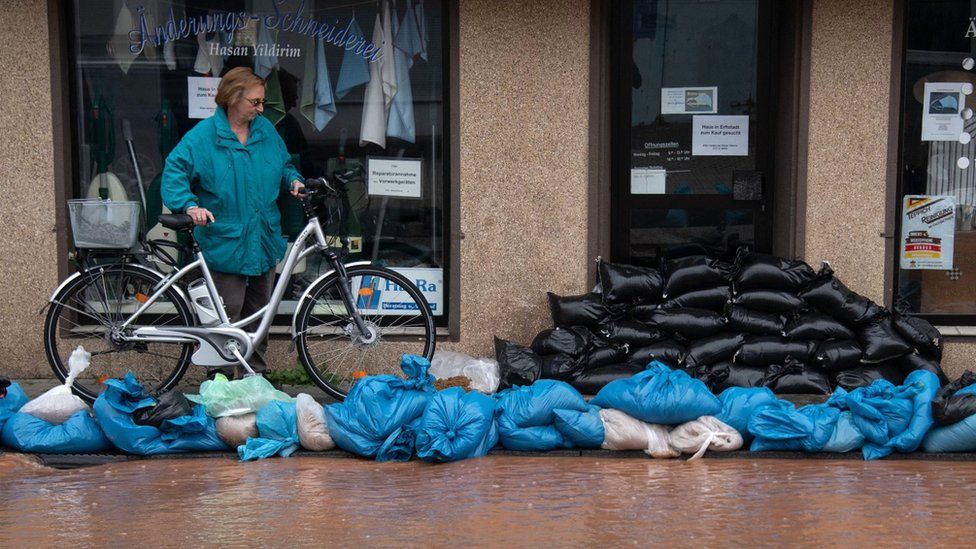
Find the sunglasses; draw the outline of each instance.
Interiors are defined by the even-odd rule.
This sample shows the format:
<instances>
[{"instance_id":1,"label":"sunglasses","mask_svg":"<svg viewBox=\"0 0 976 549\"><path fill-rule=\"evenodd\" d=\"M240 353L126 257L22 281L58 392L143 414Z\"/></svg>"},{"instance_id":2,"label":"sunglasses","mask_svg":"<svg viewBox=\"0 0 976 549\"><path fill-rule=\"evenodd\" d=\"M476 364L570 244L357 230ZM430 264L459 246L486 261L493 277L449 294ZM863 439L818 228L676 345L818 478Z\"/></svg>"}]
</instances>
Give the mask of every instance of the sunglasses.
<instances>
[{"instance_id":1,"label":"sunglasses","mask_svg":"<svg viewBox=\"0 0 976 549\"><path fill-rule=\"evenodd\" d=\"M243 98L247 101L253 106L255 107L266 104L267 100L265 99L261 99Z\"/></svg>"}]
</instances>

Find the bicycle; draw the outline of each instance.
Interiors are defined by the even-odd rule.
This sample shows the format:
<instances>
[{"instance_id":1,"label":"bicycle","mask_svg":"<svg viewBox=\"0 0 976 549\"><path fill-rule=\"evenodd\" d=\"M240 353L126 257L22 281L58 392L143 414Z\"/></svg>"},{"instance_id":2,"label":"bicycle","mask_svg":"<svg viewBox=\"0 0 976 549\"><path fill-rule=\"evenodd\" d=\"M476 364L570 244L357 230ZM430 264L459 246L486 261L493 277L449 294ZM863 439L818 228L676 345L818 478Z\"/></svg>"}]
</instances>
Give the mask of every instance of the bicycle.
<instances>
[{"instance_id":1,"label":"bicycle","mask_svg":"<svg viewBox=\"0 0 976 549\"><path fill-rule=\"evenodd\" d=\"M63 281L51 296L45 324L45 351L55 375L63 381L67 375L67 357L79 343L92 353L92 364L86 375L120 376L127 370L137 373L152 393L161 393L175 387L191 364L212 368L241 365L250 375L254 373L248 362L258 344L268 333L296 265L311 254L320 253L332 268L305 288L292 318L291 335L301 363L314 383L331 396L341 400L359 378L380 373L398 373L399 358L404 352L431 358L436 344L432 311L418 288L399 272L364 261L344 264L334 245L337 239L326 236L319 218L324 215L326 227L334 221L330 201L342 204L345 182L340 174L330 178L306 179L303 203L308 222L285 257L283 270L273 289L269 303L255 313L236 322L229 322L204 256L192 235L193 220L186 214L163 214L159 218L164 227L187 234L190 263L165 275L139 261L147 252L124 251L119 259L107 264L95 264L83 257L77 272ZM86 377L73 383L76 394L93 402L102 386ZM203 275L185 289L178 282L196 269ZM339 236L341 254L348 250L346 236ZM253 323L259 323L254 332L244 329ZM341 206L335 207L341 224Z\"/></svg>"}]
</instances>

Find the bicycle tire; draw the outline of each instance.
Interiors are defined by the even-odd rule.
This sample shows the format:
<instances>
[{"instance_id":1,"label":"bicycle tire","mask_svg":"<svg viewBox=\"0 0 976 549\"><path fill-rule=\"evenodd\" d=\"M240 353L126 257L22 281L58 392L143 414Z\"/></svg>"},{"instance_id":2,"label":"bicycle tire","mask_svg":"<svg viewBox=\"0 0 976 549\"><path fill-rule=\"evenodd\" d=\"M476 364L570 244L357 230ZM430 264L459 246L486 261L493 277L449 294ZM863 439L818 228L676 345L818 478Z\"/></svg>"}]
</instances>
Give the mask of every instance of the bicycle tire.
<instances>
[{"instance_id":1,"label":"bicycle tire","mask_svg":"<svg viewBox=\"0 0 976 549\"><path fill-rule=\"evenodd\" d=\"M120 325L128 316L122 311L133 310L163 278L159 273L140 265L128 264L118 264L90 269L66 285L57 293L50 304L45 321L45 353L52 370L58 379L64 382L68 374L67 359L78 344L93 354L90 366L73 385L73 392L90 403L100 394L101 384L97 381L105 375L120 376L129 370L136 374L148 392L158 394L173 388L183 376L190 363L194 345L189 343L171 344L156 343L119 345L112 342L108 335L112 325ZM191 326L197 324L189 305L175 287L169 287L154 305L160 313L153 315L148 314L143 318L163 320L167 303L173 306L172 320L148 325ZM155 350L161 345L179 347L179 353L174 356L161 355L149 349L151 344ZM128 357L106 360L102 357L113 354L139 355L139 361L127 365L119 363ZM89 302L92 295L101 297L103 314ZM163 358L156 367L149 369L150 357ZM175 359L176 365L171 369L161 362ZM117 282L105 283L111 277L117 277ZM114 302L115 312L106 304ZM95 375L96 382L87 381ZM108 296L111 290L114 300Z\"/></svg>"},{"instance_id":2,"label":"bicycle tire","mask_svg":"<svg viewBox=\"0 0 976 549\"><path fill-rule=\"evenodd\" d=\"M308 296L295 314L295 341L301 363L314 383L326 393L341 401L355 382L366 375L390 374L403 375L399 368L400 356L405 353L421 355L429 360L433 356L436 334L431 309L420 291L409 279L390 269L373 266L355 266L348 269L347 274L352 289L362 289L364 279L368 282L366 291L375 292L377 288L389 288L382 280L395 284L408 296L413 305L408 302L398 302L409 310L416 306L417 313L413 315L402 315L380 312L379 307L371 309L367 300L366 307L359 309L363 319L376 334L376 343L365 343L361 340L349 313L338 299L338 277L334 276L321 280L308 290ZM354 370L343 364L331 365L322 357L334 357L335 361L352 351L359 350ZM354 294L358 306L363 303L363 293ZM379 294L370 293L369 297L379 298ZM316 308L327 310L316 313Z\"/></svg>"}]
</instances>

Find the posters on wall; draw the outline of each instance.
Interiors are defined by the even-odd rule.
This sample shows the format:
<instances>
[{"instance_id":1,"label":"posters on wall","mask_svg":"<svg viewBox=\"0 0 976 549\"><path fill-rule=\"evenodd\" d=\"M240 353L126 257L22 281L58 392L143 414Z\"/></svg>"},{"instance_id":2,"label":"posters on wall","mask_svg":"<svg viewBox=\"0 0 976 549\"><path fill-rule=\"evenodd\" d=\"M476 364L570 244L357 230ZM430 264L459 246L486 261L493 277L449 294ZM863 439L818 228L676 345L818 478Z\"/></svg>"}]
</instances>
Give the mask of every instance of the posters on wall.
<instances>
[{"instance_id":1,"label":"posters on wall","mask_svg":"<svg viewBox=\"0 0 976 549\"><path fill-rule=\"evenodd\" d=\"M401 287L386 279L381 279L369 276L353 278L353 295L358 296L357 308L366 315L392 315L419 314L415 303ZM416 285L428 303L434 316L444 315L443 268L394 268L395 271L405 276Z\"/></svg>"},{"instance_id":2,"label":"posters on wall","mask_svg":"<svg viewBox=\"0 0 976 549\"><path fill-rule=\"evenodd\" d=\"M212 116L216 109L215 99L220 78L216 77L196 77L192 76L187 78L188 84L188 116L192 119L204 119Z\"/></svg>"},{"instance_id":3,"label":"posters on wall","mask_svg":"<svg viewBox=\"0 0 976 549\"><path fill-rule=\"evenodd\" d=\"M692 156L749 156L749 115L723 115L703 116L697 115L693 117Z\"/></svg>"},{"instance_id":4,"label":"posters on wall","mask_svg":"<svg viewBox=\"0 0 976 549\"><path fill-rule=\"evenodd\" d=\"M958 141L963 130L964 122L960 114L965 103L965 96L962 91L963 83L957 82L940 83L936 82L925 82L924 87L922 132L921 141Z\"/></svg>"},{"instance_id":5,"label":"posters on wall","mask_svg":"<svg viewBox=\"0 0 976 549\"><path fill-rule=\"evenodd\" d=\"M422 198L422 192L422 163L422 159L369 157L367 161L367 170L368 192L369 196L385 196L401 198Z\"/></svg>"},{"instance_id":6,"label":"posters on wall","mask_svg":"<svg viewBox=\"0 0 976 549\"><path fill-rule=\"evenodd\" d=\"M661 114L712 114L717 113L718 105L717 101L718 87L678 87L674 88L661 88Z\"/></svg>"},{"instance_id":7,"label":"posters on wall","mask_svg":"<svg viewBox=\"0 0 976 549\"><path fill-rule=\"evenodd\" d=\"M905 195L903 206L900 264L902 269L911 270L948 270L953 268L956 203L955 197L946 195Z\"/></svg>"}]
</instances>

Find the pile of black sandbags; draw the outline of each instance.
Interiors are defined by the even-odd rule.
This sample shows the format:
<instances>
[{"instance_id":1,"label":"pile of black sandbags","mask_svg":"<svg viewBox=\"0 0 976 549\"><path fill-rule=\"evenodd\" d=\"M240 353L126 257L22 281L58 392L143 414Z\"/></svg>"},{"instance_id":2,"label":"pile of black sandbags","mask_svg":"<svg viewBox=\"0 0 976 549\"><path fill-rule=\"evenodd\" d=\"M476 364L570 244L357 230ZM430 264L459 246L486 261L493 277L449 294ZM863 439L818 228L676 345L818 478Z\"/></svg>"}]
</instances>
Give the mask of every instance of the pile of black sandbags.
<instances>
[{"instance_id":1,"label":"pile of black sandbags","mask_svg":"<svg viewBox=\"0 0 976 549\"><path fill-rule=\"evenodd\" d=\"M909 372L922 368L936 373L944 384L947 380L941 368L942 339L938 331L926 321L885 309L844 286L826 262L818 273L804 262L742 251L732 264L702 255L664 261L661 270L597 261L598 284L592 293L576 296L547 295L554 327L539 333L528 347L496 338L495 345L504 386L528 384L541 377L568 381L583 393L593 394L611 380L636 374L655 359L673 368L683 368L718 392L732 386L745 387L767 386L779 394L828 394L835 385L850 389L885 378L898 386Z\"/></svg>"}]
</instances>

